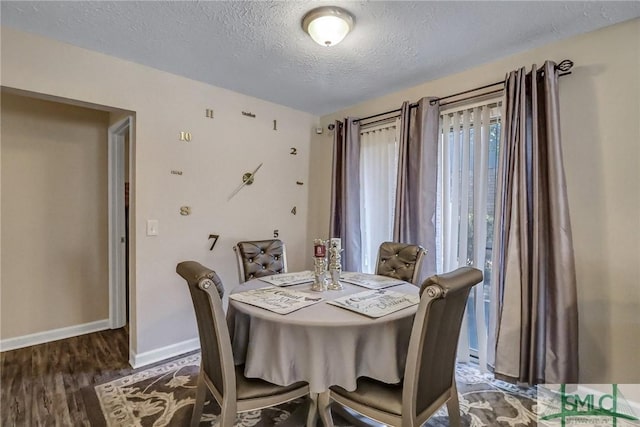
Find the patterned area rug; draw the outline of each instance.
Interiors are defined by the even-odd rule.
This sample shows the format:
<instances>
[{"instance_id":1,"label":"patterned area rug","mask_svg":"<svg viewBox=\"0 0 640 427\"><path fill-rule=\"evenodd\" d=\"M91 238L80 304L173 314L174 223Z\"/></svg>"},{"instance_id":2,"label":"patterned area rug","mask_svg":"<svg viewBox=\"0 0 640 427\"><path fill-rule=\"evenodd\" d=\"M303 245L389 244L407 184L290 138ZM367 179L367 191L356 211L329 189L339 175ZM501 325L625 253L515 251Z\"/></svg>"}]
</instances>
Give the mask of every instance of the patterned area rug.
<instances>
[{"instance_id":1,"label":"patterned area rug","mask_svg":"<svg viewBox=\"0 0 640 427\"><path fill-rule=\"evenodd\" d=\"M84 389L83 394L91 426L144 426L188 426L195 394L195 387L200 358L199 354L194 354L143 370ZM490 375L483 374L471 365L459 364L456 371L463 424L470 427L493 426L534 426L536 418L535 409L536 389L521 388L501 381L492 380ZM301 398L278 407L238 414L235 427L269 427L286 420L296 408L306 403ZM200 426L218 426L217 405L209 395ZM425 425L431 427L449 426L445 408L440 410ZM346 427L352 425L339 415L334 415L335 426Z\"/></svg>"}]
</instances>

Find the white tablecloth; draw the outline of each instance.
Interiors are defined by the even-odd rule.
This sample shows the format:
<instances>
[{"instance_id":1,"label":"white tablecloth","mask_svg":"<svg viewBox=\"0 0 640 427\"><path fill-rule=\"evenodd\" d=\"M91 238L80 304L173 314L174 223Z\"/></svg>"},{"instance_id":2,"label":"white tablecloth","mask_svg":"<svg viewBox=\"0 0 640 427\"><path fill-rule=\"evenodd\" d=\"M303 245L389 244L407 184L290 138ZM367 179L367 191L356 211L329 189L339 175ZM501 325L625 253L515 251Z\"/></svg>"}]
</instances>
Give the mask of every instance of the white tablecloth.
<instances>
[{"instance_id":1,"label":"white tablecloth","mask_svg":"<svg viewBox=\"0 0 640 427\"><path fill-rule=\"evenodd\" d=\"M312 393L324 393L330 386L338 385L348 390L355 390L357 377L365 376L389 383L397 383L402 379L411 329L417 306L410 307L380 318L374 319L322 302L286 315L277 314L264 309L238 302L230 299L227 316L232 342L235 364L245 364L245 377L260 378L279 385L287 385L300 381L308 382ZM343 291L327 291L313 294L322 296L328 300L368 290L345 282ZM267 283L256 279L237 286L232 293L264 287ZM387 288L394 291L417 295L419 288L411 284ZM301 284L287 289L310 290L311 284Z\"/></svg>"}]
</instances>

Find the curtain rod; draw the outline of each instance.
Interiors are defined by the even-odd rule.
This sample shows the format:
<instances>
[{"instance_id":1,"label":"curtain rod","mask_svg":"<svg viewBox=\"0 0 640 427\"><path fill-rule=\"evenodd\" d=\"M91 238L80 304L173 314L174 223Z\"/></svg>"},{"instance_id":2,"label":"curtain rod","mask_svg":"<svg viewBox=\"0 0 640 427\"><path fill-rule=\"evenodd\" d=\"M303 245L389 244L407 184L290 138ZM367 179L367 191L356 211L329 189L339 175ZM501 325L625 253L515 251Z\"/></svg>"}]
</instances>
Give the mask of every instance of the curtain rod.
<instances>
[{"instance_id":1,"label":"curtain rod","mask_svg":"<svg viewBox=\"0 0 640 427\"><path fill-rule=\"evenodd\" d=\"M439 101L452 98L469 93L500 85L504 85L504 81L500 81L494 83L478 87L431 100L430 102L432 105ZM567 59L562 61L555 66L555 69L562 72L558 76L563 76L571 74L570 70L574 65L573 61ZM400 107L389 111L372 115L354 120L354 123L402 111ZM440 105L446 105L450 103L457 102L473 98L481 95L475 95L473 96L446 103ZM408 107L414 108L419 104L417 103L413 103ZM500 92L502 89L485 93L487 94Z\"/></svg>"}]
</instances>

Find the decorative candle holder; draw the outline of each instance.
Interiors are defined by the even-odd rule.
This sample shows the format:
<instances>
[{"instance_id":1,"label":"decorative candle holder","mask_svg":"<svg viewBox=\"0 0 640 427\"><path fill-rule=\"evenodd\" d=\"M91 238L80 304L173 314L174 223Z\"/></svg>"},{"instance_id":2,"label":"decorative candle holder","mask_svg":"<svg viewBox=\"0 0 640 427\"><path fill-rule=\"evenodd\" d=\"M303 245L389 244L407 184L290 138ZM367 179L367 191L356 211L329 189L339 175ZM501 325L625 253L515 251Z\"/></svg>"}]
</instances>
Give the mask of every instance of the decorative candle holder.
<instances>
[{"instance_id":1,"label":"decorative candle holder","mask_svg":"<svg viewBox=\"0 0 640 427\"><path fill-rule=\"evenodd\" d=\"M328 284L327 289L332 290L342 290L343 287L340 281L339 281L342 269L341 264L341 251L342 251L339 239L331 239L329 251L329 268L330 278L331 282Z\"/></svg>"},{"instance_id":2,"label":"decorative candle holder","mask_svg":"<svg viewBox=\"0 0 640 427\"><path fill-rule=\"evenodd\" d=\"M321 239L314 239L314 281L311 287L312 292L313 291L321 292L327 290L326 277L327 266L326 253L326 247L325 242Z\"/></svg>"}]
</instances>

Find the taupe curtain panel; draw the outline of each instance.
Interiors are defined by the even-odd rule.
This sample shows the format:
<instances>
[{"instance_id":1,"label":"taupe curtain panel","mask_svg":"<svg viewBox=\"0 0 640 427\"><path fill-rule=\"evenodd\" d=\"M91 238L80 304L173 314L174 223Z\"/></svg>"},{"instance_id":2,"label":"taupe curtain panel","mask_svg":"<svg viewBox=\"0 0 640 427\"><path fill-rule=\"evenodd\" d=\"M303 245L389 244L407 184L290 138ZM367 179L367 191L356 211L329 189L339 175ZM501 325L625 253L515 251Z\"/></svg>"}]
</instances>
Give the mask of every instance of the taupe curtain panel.
<instances>
[{"instance_id":1,"label":"taupe curtain panel","mask_svg":"<svg viewBox=\"0 0 640 427\"><path fill-rule=\"evenodd\" d=\"M436 273L436 239L435 224L437 181L437 164L439 117L439 104L436 98L421 98L416 108L411 109L409 102L404 102L401 109L401 137L399 145L398 175L395 207L393 240L397 242L422 245L427 251L423 264L422 276L429 276Z\"/></svg>"},{"instance_id":2,"label":"taupe curtain panel","mask_svg":"<svg viewBox=\"0 0 640 427\"><path fill-rule=\"evenodd\" d=\"M361 242L360 219L360 125L351 118L346 118L343 125L340 121L335 121L333 156L333 174L331 196L330 236L342 238L343 257L343 268L348 271L361 271Z\"/></svg>"},{"instance_id":3,"label":"taupe curtain panel","mask_svg":"<svg viewBox=\"0 0 640 427\"><path fill-rule=\"evenodd\" d=\"M497 377L529 384L548 383L578 383L578 323L574 255L561 147L558 94L558 76L553 62L547 61L540 70L534 65L529 73L523 68L508 74L506 81L494 233L492 296L492 309L490 321L490 342L496 342L488 357Z\"/></svg>"}]
</instances>

